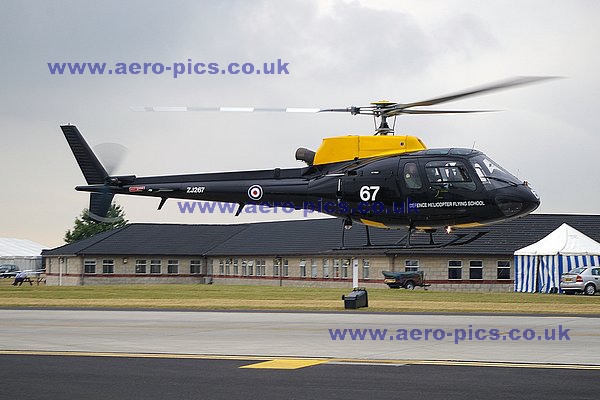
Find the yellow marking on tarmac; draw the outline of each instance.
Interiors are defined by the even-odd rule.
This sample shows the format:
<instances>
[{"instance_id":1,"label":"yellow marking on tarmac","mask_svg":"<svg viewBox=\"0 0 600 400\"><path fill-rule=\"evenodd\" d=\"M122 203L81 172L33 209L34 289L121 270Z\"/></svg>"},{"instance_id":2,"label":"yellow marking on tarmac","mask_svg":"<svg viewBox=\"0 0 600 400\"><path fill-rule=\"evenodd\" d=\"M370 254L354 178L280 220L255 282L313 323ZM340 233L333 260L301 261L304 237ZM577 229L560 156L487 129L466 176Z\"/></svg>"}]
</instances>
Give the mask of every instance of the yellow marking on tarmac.
<instances>
[{"instance_id":1,"label":"yellow marking on tarmac","mask_svg":"<svg viewBox=\"0 0 600 400\"><path fill-rule=\"evenodd\" d=\"M293 358L288 359L280 359L267 361L255 364L252 364L240 367L241 368L254 369L286 369L288 370L304 368L329 362L329 359L311 359Z\"/></svg>"},{"instance_id":2,"label":"yellow marking on tarmac","mask_svg":"<svg viewBox=\"0 0 600 400\"><path fill-rule=\"evenodd\" d=\"M260 362L256 364L251 364L240 368L256 368L295 369L327 363L337 364L386 365L421 365L444 366L489 367L514 368L553 369L588 370L595 370L600 371L600 365L580 364L543 363L535 362L530 363L516 362L484 361L432 360L406 359L368 359L346 358L310 358L275 356L214 355L206 354L147 353L90 352L80 351L47 351L25 350L0 350L0 355L18 355L51 356L136 358L179 359L251 361Z\"/></svg>"}]
</instances>

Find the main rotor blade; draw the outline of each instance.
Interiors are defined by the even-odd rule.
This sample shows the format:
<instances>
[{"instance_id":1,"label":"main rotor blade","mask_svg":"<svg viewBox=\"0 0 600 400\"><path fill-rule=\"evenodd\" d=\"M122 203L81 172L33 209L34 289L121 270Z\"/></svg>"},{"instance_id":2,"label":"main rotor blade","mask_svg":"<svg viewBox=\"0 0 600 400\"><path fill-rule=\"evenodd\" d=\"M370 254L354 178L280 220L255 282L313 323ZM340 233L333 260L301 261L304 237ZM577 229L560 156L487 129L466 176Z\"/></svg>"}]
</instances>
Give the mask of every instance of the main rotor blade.
<instances>
[{"instance_id":1,"label":"main rotor blade","mask_svg":"<svg viewBox=\"0 0 600 400\"><path fill-rule=\"evenodd\" d=\"M311 108L293 107L281 108L259 107L203 107L169 106L131 106L130 109L136 112L277 112L300 113L316 113L322 110L318 108Z\"/></svg>"},{"instance_id":2,"label":"main rotor blade","mask_svg":"<svg viewBox=\"0 0 600 400\"><path fill-rule=\"evenodd\" d=\"M351 114L352 115L356 115L360 114L365 115L373 115L373 113L376 108L375 106L366 106L360 107L356 106L352 106L350 107L342 108L322 109L317 112L346 112Z\"/></svg>"},{"instance_id":3,"label":"main rotor blade","mask_svg":"<svg viewBox=\"0 0 600 400\"><path fill-rule=\"evenodd\" d=\"M529 76L511 78L495 83L440 97L411 103L399 104L393 107L389 111L383 112L387 116L391 116L406 113L406 108L435 105L460 99L472 96L480 95L513 87L525 85L552 79L556 79L559 77Z\"/></svg>"},{"instance_id":4,"label":"main rotor blade","mask_svg":"<svg viewBox=\"0 0 600 400\"><path fill-rule=\"evenodd\" d=\"M500 110L416 110L409 109L405 110L402 110L402 114L447 114L468 113L476 113L493 112L497 112Z\"/></svg>"}]
</instances>

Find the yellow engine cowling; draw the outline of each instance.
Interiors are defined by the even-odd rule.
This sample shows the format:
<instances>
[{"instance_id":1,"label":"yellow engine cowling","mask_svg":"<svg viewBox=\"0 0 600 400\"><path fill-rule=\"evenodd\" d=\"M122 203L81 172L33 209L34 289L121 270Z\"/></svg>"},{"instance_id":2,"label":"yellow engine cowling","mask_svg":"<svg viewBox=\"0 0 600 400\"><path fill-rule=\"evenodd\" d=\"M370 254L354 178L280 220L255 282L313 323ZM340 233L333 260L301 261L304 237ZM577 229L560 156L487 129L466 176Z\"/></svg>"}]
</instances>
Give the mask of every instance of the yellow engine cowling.
<instances>
[{"instance_id":1,"label":"yellow engine cowling","mask_svg":"<svg viewBox=\"0 0 600 400\"><path fill-rule=\"evenodd\" d=\"M367 158L394 155L417 151L426 149L425 144L418 138L414 136L348 136L325 138L316 153L314 160L314 165L318 165Z\"/></svg>"}]
</instances>

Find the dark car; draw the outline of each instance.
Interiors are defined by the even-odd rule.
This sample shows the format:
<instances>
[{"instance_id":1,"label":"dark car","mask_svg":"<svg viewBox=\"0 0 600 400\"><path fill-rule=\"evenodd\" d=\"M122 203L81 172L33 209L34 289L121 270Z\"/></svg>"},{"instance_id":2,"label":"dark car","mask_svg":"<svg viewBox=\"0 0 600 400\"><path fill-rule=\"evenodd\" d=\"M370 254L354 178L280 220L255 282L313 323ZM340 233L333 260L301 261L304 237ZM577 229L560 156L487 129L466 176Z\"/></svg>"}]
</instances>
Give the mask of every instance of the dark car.
<instances>
[{"instance_id":1,"label":"dark car","mask_svg":"<svg viewBox=\"0 0 600 400\"><path fill-rule=\"evenodd\" d=\"M390 288L397 289L402 287L406 289L412 290L417 286L430 286L424 283L424 275L423 271L405 272L400 272L382 271L384 277L384 281Z\"/></svg>"},{"instance_id":2,"label":"dark car","mask_svg":"<svg viewBox=\"0 0 600 400\"><path fill-rule=\"evenodd\" d=\"M18 266L10 264L3 264L5 265L0 265L0 277L5 278L13 278L20 272L20 268Z\"/></svg>"}]
</instances>

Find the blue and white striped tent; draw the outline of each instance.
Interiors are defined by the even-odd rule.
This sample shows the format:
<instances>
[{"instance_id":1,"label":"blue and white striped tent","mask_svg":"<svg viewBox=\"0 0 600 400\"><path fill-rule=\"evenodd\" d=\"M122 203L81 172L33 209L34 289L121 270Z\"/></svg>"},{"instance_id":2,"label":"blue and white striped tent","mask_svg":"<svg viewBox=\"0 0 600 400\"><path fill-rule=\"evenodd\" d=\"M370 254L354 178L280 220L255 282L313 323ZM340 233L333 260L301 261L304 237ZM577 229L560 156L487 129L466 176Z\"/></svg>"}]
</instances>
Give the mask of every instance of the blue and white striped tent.
<instances>
[{"instance_id":1,"label":"blue and white striped tent","mask_svg":"<svg viewBox=\"0 0 600 400\"><path fill-rule=\"evenodd\" d=\"M589 237L566 224L562 224L561 226L539 241L519 250L514 253L515 281L514 291L519 292L534 292L549 293L554 288L559 288L561 274L577 267L586 266L600 266L600 244Z\"/></svg>"}]
</instances>

